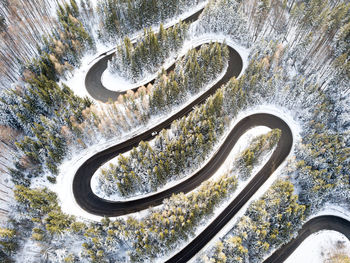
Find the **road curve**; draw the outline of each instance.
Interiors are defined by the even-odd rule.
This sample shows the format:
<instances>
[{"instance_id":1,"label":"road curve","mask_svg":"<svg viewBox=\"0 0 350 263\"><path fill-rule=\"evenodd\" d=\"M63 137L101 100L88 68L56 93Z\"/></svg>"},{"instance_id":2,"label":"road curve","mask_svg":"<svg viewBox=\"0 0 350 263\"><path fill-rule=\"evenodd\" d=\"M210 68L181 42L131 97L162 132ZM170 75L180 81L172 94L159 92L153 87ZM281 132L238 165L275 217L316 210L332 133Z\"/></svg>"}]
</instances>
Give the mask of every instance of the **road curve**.
<instances>
[{"instance_id":1,"label":"road curve","mask_svg":"<svg viewBox=\"0 0 350 263\"><path fill-rule=\"evenodd\" d=\"M115 52L107 55L106 53L100 54L101 59L98 60L89 70L85 78L85 85L88 92L90 96L97 100L104 102L108 102L109 100L116 101L119 96L126 93L126 91L119 92L115 91L111 91L104 87L101 80L103 72L107 69L108 61L114 56ZM197 20L200 15L204 9L204 7L192 15L183 20L183 22L190 23ZM137 90L137 87L134 89L132 90Z\"/></svg>"},{"instance_id":2,"label":"road curve","mask_svg":"<svg viewBox=\"0 0 350 263\"><path fill-rule=\"evenodd\" d=\"M333 230L339 232L343 234L350 240L350 222L343 218L337 216L327 215L323 215L325 216L320 216L313 218L306 222L303 226L299 231L297 237L284 245L277 250L269 257L263 263L277 263L284 262L296 249L306 238L312 234L322 230Z\"/></svg>"}]
</instances>

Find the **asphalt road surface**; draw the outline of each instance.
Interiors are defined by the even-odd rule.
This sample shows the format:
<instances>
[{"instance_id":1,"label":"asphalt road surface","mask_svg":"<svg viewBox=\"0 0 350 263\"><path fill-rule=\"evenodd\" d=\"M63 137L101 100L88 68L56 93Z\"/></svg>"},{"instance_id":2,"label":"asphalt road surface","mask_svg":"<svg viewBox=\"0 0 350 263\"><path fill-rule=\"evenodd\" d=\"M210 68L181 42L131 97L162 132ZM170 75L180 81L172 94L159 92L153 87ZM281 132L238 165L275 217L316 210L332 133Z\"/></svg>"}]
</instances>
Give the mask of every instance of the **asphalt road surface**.
<instances>
[{"instance_id":1,"label":"asphalt road surface","mask_svg":"<svg viewBox=\"0 0 350 263\"><path fill-rule=\"evenodd\" d=\"M93 214L103 216L116 216L128 214L161 204L164 199L170 197L172 194L182 192L186 193L196 188L204 181L211 177L224 161L237 141L244 132L253 127L262 125L272 128L280 128L282 134L277 146L271 157L261 170L256 174L252 180L223 212L199 235L183 249L166 262L186 262L190 259L215 236L251 197L287 157L291 149L293 141L291 130L283 120L270 114L254 114L243 119L236 125L220 148L205 167L186 180L165 191L143 198L131 201L121 202L115 202L99 198L92 191L90 184L91 179L96 170L107 161L137 146L141 140L146 141L153 138L152 133L170 127L171 122L189 113L194 106L203 102L233 76L238 76L242 69L242 59L236 51L229 47L229 66L225 75L219 82L199 98L183 109L155 127L126 141L96 154L86 161L77 171L73 181L73 193L78 204L85 210ZM310 220L304 225L295 239L280 248L263 262L283 262L299 245L309 235L323 229L335 230L345 234L350 240L350 221L334 216L321 216ZM107 89L101 84L101 76L113 54L107 55L101 54L102 58L97 61L88 71L85 81L86 89L92 97L103 102L110 100L116 100L122 92L114 92ZM203 10L199 11L184 21L188 22L195 21Z\"/></svg>"}]
</instances>

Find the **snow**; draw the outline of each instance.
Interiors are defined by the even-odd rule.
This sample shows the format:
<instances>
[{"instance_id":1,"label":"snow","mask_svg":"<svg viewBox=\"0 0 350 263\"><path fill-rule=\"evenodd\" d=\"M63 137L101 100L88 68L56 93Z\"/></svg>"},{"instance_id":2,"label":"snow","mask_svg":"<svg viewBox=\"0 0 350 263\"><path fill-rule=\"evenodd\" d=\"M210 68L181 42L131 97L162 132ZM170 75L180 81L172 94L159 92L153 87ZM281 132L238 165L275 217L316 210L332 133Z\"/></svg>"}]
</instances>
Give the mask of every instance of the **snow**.
<instances>
[{"instance_id":1,"label":"snow","mask_svg":"<svg viewBox=\"0 0 350 263\"><path fill-rule=\"evenodd\" d=\"M273 104L260 104L262 105L257 105L253 107L251 107L239 113L238 117L242 116L246 116L254 114L263 113L271 114L276 116L280 118L287 123L287 124L290 128L292 132L293 138L293 145L289 155L287 159L292 156L295 149L295 145L300 142L302 138L301 135L303 124L296 120L297 114L286 108L284 108L278 105L277 106Z\"/></svg>"},{"instance_id":2,"label":"snow","mask_svg":"<svg viewBox=\"0 0 350 263\"><path fill-rule=\"evenodd\" d=\"M1 145L1 148L2 154L0 154L0 225L5 225L7 221L7 215L8 211L11 211L11 206L15 205L15 201L13 191L14 185L8 172L8 168L14 168L14 165L11 158L5 158L5 156L12 156L14 153L9 149L4 146L6 145Z\"/></svg>"},{"instance_id":3,"label":"snow","mask_svg":"<svg viewBox=\"0 0 350 263\"><path fill-rule=\"evenodd\" d=\"M56 18L57 18L57 14L58 2L56 1L51 0L50 3L50 7L49 12L51 16L51 17Z\"/></svg>"},{"instance_id":4,"label":"snow","mask_svg":"<svg viewBox=\"0 0 350 263\"><path fill-rule=\"evenodd\" d=\"M92 156L104 149L109 147L115 144L119 141L119 137L115 140L111 140L104 143L97 144L88 148L89 149L84 150L79 154L75 155L71 160L67 160L62 163L59 168L60 173L57 177L57 181L56 184L51 186L53 191L57 194L60 205L63 212L72 215L76 216L81 219L86 219L95 221L99 221L103 218L101 216L97 216L87 212L80 207L76 202L73 193L72 189L73 179L76 172L81 165Z\"/></svg>"},{"instance_id":5,"label":"snow","mask_svg":"<svg viewBox=\"0 0 350 263\"><path fill-rule=\"evenodd\" d=\"M21 245L19 251L16 253L15 258L15 262L21 262L32 263L39 262L40 260L40 255L42 255L42 247L35 241L29 238L23 243L25 244Z\"/></svg>"},{"instance_id":6,"label":"snow","mask_svg":"<svg viewBox=\"0 0 350 263\"><path fill-rule=\"evenodd\" d=\"M49 184L47 186L57 192L63 209L67 213L76 215L81 218L99 221L102 217L95 216L88 213L81 209L75 202L72 191L72 179L78 167L87 159L98 152L127 138L134 136L137 132L141 132L148 127L152 127L158 120L162 119L166 115L161 115L153 118L147 126L135 128L133 132L128 133L118 138L95 145L73 157L73 160L66 160L60 167L60 175L58 176L56 185ZM316 233L307 238L285 262L289 263L296 262L323 262L336 248L350 256L350 242L344 235L337 232L328 230ZM294 151L294 145L300 141L301 124L291 118L297 114L273 105L261 105L256 107L247 109L239 114L232 126L246 116L256 113L271 113L281 117L286 121L293 131L294 144L291 153L286 160L270 178L230 222L217 235L206 247L211 246L220 237L224 236L232 227L239 218L244 213L250 202L255 199L259 198L272 184L281 173L286 163L290 158ZM85 88L85 77L86 73L92 65L91 62L97 57L93 54L88 54L83 58L81 67L73 72L71 77L67 80L63 82L70 86L77 95L90 97ZM238 142L232 150L225 162L214 175L210 180L213 180L229 169L232 164L233 158L243 149L247 146L252 137L261 134L266 133L269 129L265 127L257 127L250 130L241 137ZM227 36L214 34L207 34L198 38L187 41L184 46L184 50L188 50L201 43L205 43L211 41L224 41L239 52L243 61L243 73L248 64L249 50L232 42ZM102 81L107 89L121 91L141 86L157 76L158 72L148 76L143 80L135 84L130 83L121 78L112 76L107 69L102 77ZM329 204L320 212L310 217L312 218L321 215L331 214L341 216L350 220L350 213L346 209ZM17 262L23 262L36 261L30 255L34 246L33 241L29 241L23 248L17 258ZM230 201L236 197L249 181L244 182L240 182L235 194L230 197ZM215 210L215 215L212 219L224 209L229 201L226 202ZM33 186L41 186L47 184L45 180L34 180ZM138 217L143 217L149 210L145 210L134 214ZM98 50L110 50L110 47L99 44ZM171 56L165 65L171 64L178 58ZM179 183L180 181L175 181L166 185L165 189ZM178 22L179 17L171 20L167 25ZM195 11L205 6L208 2L204 2L197 7ZM203 230L204 226L197 228L195 236ZM271 152L262 159L267 160L271 156ZM183 14L182 17L187 17L189 13L194 13L192 9L187 14ZM253 176L255 171L260 169L260 165L254 168ZM292 71L290 75L295 76L297 71ZM94 186L94 176L92 182L93 189L97 189ZM39 251L33 252L33 255L37 255ZM294 35L294 29L292 33L287 36ZM215 146L216 150L220 144ZM181 181L187 179L185 176ZM91 1L95 4L96 1Z\"/></svg>"},{"instance_id":7,"label":"snow","mask_svg":"<svg viewBox=\"0 0 350 263\"><path fill-rule=\"evenodd\" d=\"M96 9L98 2L98 0L90 0L90 2L92 5L94 9ZM80 0L79 2L81 2Z\"/></svg>"},{"instance_id":8,"label":"snow","mask_svg":"<svg viewBox=\"0 0 350 263\"><path fill-rule=\"evenodd\" d=\"M323 230L309 236L302 243L284 263L304 262L313 263L323 262L328 257L332 256L335 251L346 255L350 258L350 242L345 235L336 231L330 230ZM310 216L307 220L320 216L328 215L332 215L340 217L350 221L350 213L348 209L339 206L335 204L327 203L321 211Z\"/></svg>"},{"instance_id":9,"label":"snow","mask_svg":"<svg viewBox=\"0 0 350 263\"><path fill-rule=\"evenodd\" d=\"M127 90L139 87L148 83L150 81L144 81L138 82L134 84L134 83L129 82L124 78L115 73L112 73L109 69L109 65L106 70L103 73L101 79L102 85L107 89L113 91L119 91L119 92L123 91L127 91ZM152 80L153 78L149 79Z\"/></svg>"},{"instance_id":10,"label":"snow","mask_svg":"<svg viewBox=\"0 0 350 263\"><path fill-rule=\"evenodd\" d=\"M338 232L330 230L324 230L313 234L306 238L302 243L284 263L306 262L311 263L316 263L325 262L326 259L330 257L336 253L346 254L350 258L350 241L346 237L346 236Z\"/></svg>"}]
</instances>

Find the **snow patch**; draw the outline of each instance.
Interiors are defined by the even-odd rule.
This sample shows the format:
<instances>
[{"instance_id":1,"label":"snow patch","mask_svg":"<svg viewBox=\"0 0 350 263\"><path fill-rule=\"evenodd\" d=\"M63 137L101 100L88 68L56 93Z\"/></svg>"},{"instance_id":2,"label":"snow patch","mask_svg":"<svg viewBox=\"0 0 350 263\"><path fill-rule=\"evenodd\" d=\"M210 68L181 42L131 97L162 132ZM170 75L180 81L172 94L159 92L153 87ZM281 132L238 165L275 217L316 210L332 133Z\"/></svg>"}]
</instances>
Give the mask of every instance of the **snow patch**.
<instances>
[{"instance_id":1,"label":"snow patch","mask_svg":"<svg viewBox=\"0 0 350 263\"><path fill-rule=\"evenodd\" d=\"M238 114L238 117L247 116L254 114L263 113L271 114L276 116L280 118L287 123L287 124L290 128L292 132L293 138L293 145L289 155L286 159L290 157L291 156L295 149L295 145L300 142L302 138L301 135L303 124L296 120L297 118L297 114L293 112L286 108L272 104L260 104L262 105L258 105L251 107L250 107Z\"/></svg>"},{"instance_id":2,"label":"snow patch","mask_svg":"<svg viewBox=\"0 0 350 263\"><path fill-rule=\"evenodd\" d=\"M15 168L11 158L14 154L13 149L8 148L4 143L1 147L2 154L0 154L0 225L6 226L5 225L8 219L8 214L11 210L15 203L14 192L13 194L14 186L11 177L8 171L9 168Z\"/></svg>"},{"instance_id":3,"label":"snow patch","mask_svg":"<svg viewBox=\"0 0 350 263\"><path fill-rule=\"evenodd\" d=\"M286 263L304 262L313 263L317 263L324 262L328 258L338 252L346 255L350 258L350 241L346 237L346 236L338 232L330 230L322 230L307 237L285 262Z\"/></svg>"},{"instance_id":4,"label":"snow patch","mask_svg":"<svg viewBox=\"0 0 350 263\"><path fill-rule=\"evenodd\" d=\"M19 250L14 257L15 258L15 262L20 262L33 263L40 262L40 255L42 255L44 251L42 251L43 248L39 246L37 242L29 238L21 245Z\"/></svg>"}]
</instances>

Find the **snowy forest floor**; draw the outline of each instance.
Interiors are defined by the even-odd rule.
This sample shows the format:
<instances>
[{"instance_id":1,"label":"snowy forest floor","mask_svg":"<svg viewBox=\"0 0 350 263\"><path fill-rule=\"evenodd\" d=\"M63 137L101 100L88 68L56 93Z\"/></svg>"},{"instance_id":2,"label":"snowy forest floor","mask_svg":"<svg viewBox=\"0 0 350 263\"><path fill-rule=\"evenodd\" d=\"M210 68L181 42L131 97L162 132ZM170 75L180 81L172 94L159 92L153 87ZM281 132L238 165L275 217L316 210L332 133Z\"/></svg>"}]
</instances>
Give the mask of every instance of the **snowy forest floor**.
<instances>
[{"instance_id":1,"label":"snowy forest floor","mask_svg":"<svg viewBox=\"0 0 350 263\"><path fill-rule=\"evenodd\" d=\"M347 259L350 259L350 241L346 237L346 236L338 232L329 230L324 230L313 234L305 240L302 243L284 263L306 262L311 263L329 262L346 262L344 256L347 256ZM341 258L333 258L337 256L342 256L344 261L341 260Z\"/></svg>"}]
</instances>

